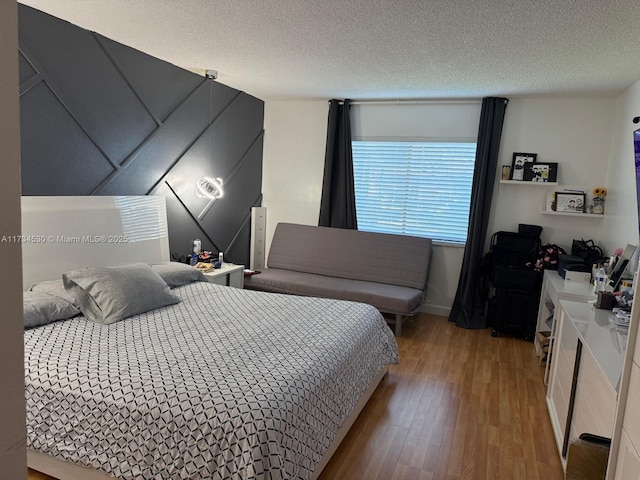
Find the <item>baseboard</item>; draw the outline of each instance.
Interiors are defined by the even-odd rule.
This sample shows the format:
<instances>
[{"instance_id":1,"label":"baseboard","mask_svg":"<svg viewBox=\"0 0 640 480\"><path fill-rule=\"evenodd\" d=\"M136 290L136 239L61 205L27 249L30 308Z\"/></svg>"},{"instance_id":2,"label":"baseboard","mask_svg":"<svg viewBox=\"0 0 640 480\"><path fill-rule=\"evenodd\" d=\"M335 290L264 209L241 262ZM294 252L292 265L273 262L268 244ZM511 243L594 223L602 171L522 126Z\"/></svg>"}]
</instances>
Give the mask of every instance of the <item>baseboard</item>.
<instances>
[{"instance_id":1,"label":"baseboard","mask_svg":"<svg viewBox=\"0 0 640 480\"><path fill-rule=\"evenodd\" d=\"M449 316L451 311L451 307L429 304L423 304L420 310L421 312L430 314L435 315L447 317Z\"/></svg>"}]
</instances>

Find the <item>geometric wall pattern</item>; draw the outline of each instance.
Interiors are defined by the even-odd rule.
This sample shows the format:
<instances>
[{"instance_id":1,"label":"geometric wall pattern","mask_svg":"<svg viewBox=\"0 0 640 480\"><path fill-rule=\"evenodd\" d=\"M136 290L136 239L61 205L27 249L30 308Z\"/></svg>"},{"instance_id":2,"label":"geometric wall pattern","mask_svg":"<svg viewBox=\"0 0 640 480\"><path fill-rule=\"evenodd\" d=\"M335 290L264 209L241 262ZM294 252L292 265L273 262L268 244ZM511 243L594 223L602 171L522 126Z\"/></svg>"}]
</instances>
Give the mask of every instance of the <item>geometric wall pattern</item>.
<instances>
[{"instance_id":1,"label":"geometric wall pattern","mask_svg":"<svg viewBox=\"0 0 640 480\"><path fill-rule=\"evenodd\" d=\"M50 195L162 195L166 197L170 248L174 258L190 253L193 238L201 238L203 249L225 252L225 258L237 264L249 264L251 207L261 205L264 102L247 94L205 78L32 8L19 4L19 49L21 116L22 194L27 196ZM204 176L221 177L224 183L224 195L203 215L209 200L196 196L196 180Z\"/></svg>"}]
</instances>

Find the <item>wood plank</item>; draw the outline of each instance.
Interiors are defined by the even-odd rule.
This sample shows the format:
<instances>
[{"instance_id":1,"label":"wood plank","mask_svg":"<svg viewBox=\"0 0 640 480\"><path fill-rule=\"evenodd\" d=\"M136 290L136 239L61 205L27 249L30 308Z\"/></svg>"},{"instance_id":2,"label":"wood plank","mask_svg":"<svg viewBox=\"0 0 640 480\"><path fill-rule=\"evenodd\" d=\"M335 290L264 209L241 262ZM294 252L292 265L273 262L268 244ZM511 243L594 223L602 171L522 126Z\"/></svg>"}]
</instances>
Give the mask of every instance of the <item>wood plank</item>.
<instances>
[{"instance_id":1,"label":"wood plank","mask_svg":"<svg viewBox=\"0 0 640 480\"><path fill-rule=\"evenodd\" d=\"M403 337L399 338L400 364L391 367L389 375L380 385L320 477L320 480L346 479L351 480L482 480L487 479L562 480L563 474L545 402L544 368L539 365L532 343L506 336L491 337L490 330L467 330L456 327L444 317L421 314L403 324ZM31 470L28 480L53 480Z\"/></svg>"}]
</instances>

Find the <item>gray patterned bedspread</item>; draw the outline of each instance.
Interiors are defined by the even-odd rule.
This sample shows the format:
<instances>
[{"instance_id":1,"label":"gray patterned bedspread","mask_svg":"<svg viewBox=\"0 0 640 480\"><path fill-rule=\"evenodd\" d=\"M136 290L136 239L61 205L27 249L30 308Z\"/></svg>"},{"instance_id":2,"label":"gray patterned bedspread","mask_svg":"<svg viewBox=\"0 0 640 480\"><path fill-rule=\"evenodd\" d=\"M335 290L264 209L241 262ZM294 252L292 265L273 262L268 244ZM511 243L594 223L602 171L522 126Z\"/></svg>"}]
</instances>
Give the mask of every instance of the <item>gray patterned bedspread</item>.
<instances>
[{"instance_id":1,"label":"gray patterned bedspread","mask_svg":"<svg viewBox=\"0 0 640 480\"><path fill-rule=\"evenodd\" d=\"M101 470L112 476L136 479L308 479L341 426L374 377L384 366L398 362L396 339L377 310L367 304L255 292L198 282L173 289L184 301L108 325L93 324L80 317L25 331L25 353L28 447L55 457Z\"/></svg>"}]
</instances>

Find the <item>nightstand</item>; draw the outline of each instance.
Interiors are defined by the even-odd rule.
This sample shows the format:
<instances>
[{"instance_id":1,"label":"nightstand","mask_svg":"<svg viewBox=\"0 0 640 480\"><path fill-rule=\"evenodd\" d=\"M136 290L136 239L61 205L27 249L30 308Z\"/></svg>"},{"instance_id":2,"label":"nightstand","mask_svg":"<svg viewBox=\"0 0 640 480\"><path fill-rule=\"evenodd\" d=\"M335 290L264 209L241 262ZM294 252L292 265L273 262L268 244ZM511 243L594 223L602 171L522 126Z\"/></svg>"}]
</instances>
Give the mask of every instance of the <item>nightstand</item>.
<instances>
[{"instance_id":1,"label":"nightstand","mask_svg":"<svg viewBox=\"0 0 640 480\"><path fill-rule=\"evenodd\" d=\"M213 269L208 272L204 273L204 275L210 283L242 289L244 285L244 265L237 265L226 263L219 269Z\"/></svg>"}]
</instances>

